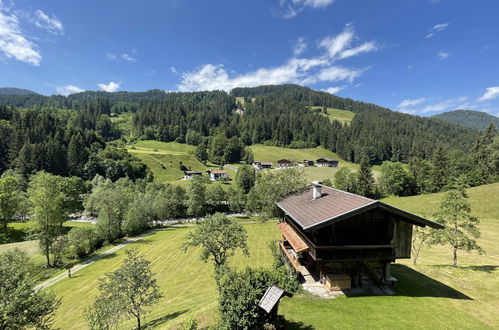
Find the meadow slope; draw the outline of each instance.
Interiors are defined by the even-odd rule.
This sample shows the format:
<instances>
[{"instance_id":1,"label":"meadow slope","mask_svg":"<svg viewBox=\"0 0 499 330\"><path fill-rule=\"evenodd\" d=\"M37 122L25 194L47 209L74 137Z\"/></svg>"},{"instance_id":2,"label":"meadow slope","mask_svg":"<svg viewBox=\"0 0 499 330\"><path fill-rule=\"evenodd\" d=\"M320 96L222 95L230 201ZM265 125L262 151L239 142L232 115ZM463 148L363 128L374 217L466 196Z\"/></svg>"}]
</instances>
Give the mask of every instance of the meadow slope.
<instances>
[{"instance_id":1,"label":"meadow slope","mask_svg":"<svg viewBox=\"0 0 499 330\"><path fill-rule=\"evenodd\" d=\"M392 268L394 274L399 280L395 296L342 297L330 300L322 300L303 293L290 298L284 298L279 311L288 321L288 327L292 329L313 329L396 328L419 329L425 328L442 329L454 328L473 329L490 329L499 327L499 317L496 312L499 301L497 290L499 286L499 202L499 183L468 189L475 214L482 219L480 244L487 251L486 255L460 253L459 267L451 268L451 253L448 247L425 248L416 267L408 260L403 260ZM217 297L212 272L212 266L201 262L195 249L184 253L179 248L190 228L170 228L150 236L131 245L152 262L152 269L165 296L152 310L146 320L152 328L165 329L179 328L187 319L194 317L204 326L215 323L217 312ZM85 325L82 315L83 310L90 304L97 293L97 279L117 268L124 256L124 249L105 259L101 260L77 273L74 278L61 281L51 288L63 302L56 315L56 327L67 329L82 329ZM237 254L232 264L237 267L267 267L271 265L271 257L266 242L280 237L274 222L244 224L248 231L251 256L247 258ZM420 214L433 212L443 194L428 195L385 199L386 202ZM122 329L133 327L133 323L126 323Z\"/></svg>"}]
</instances>

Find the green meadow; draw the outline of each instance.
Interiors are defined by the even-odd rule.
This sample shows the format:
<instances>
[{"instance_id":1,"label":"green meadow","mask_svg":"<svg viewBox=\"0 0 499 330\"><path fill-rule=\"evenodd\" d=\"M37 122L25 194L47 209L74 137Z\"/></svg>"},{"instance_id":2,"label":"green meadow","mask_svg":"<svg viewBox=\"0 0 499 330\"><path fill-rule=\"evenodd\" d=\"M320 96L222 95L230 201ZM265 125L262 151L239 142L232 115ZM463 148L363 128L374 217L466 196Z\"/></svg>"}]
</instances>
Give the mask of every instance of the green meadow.
<instances>
[{"instance_id":1,"label":"green meadow","mask_svg":"<svg viewBox=\"0 0 499 330\"><path fill-rule=\"evenodd\" d=\"M478 243L487 251L485 255L460 252L457 269L451 266L451 251L449 247L425 247L416 266L409 260L401 260L392 267L392 273L399 281L394 296L344 296L326 301L303 292L282 300L279 312L287 319L287 327L291 329L346 329L371 328L390 329L397 328L420 329L426 328L439 329L491 329L499 327L499 317L497 313L499 280L499 202L499 183L468 189L474 214L482 220L480 227L483 234ZM180 246L191 227L171 227L153 234L129 246L138 249L140 253L152 262L151 267L165 296L148 314L146 321L151 328L164 329L179 329L187 319L196 318L203 327L213 324L217 316L217 297L211 264L200 262L197 250L181 251ZM62 304L56 315L56 327L64 329L79 329L86 327L81 313L93 300L97 293L97 280L106 273L117 268L124 257L124 248L74 274L73 278L63 280L50 288L62 299ZM234 267L270 267L271 256L266 243L279 237L274 221L264 223L246 223L250 253L249 259L239 254L231 261ZM436 209L443 194L436 194L398 198L387 198L385 202L419 214L431 214ZM133 322L123 325L123 329L132 328Z\"/></svg>"},{"instance_id":2,"label":"green meadow","mask_svg":"<svg viewBox=\"0 0 499 330\"><path fill-rule=\"evenodd\" d=\"M355 115L355 113L347 110L342 110L328 107L327 110L327 114L325 114L331 121L336 120L337 120L343 123L350 123ZM318 109L322 110L322 107L318 106L313 106L310 108L314 109Z\"/></svg>"}]
</instances>

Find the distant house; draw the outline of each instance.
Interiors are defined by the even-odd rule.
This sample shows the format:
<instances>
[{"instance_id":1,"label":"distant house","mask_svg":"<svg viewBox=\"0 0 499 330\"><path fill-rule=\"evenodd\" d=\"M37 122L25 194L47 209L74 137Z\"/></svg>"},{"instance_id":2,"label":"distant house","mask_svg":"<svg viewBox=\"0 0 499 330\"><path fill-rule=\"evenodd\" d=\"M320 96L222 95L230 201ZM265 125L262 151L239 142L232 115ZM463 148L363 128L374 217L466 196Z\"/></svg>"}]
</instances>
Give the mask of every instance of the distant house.
<instances>
[{"instance_id":1,"label":"distant house","mask_svg":"<svg viewBox=\"0 0 499 330\"><path fill-rule=\"evenodd\" d=\"M316 165L318 166L333 167L337 167L339 163L338 159L337 161L336 159L323 157L316 160Z\"/></svg>"},{"instance_id":2,"label":"distant house","mask_svg":"<svg viewBox=\"0 0 499 330\"><path fill-rule=\"evenodd\" d=\"M304 160L303 165L306 167L311 166L315 166L315 162L312 160Z\"/></svg>"},{"instance_id":3,"label":"distant house","mask_svg":"<svg viewBox=\"0 0 499 330\"><path fill-rule=\"evenodd\" d=\"M284 168L289 167L291 167L295 165L295 161L288 159L281 159L277 161L278 165L278 167Z\"/></svg>"},{"instance_id":4,"label":"distant house","mask_svg":"<svg viewBox=\"0 0 499 330\"><path fill-rule=\"evenodd\" d=\"M277 225L283 236L279 248L289 264L308 281L321 283L329 290L341 290L362 286L370 280L380 286L387 284L395 284L397 280L390 274L390 264L398 259L411 257L411 245L414 226L423 227L427 226L441 230L444 226L385 203L336 189L324 186L319 182L313 182L307 191L288 196L276 204L281 212L281 222Z\"/></svg>"},{"instance_id":5,"label":"distant house","mask_svg":"<svg viewBox=\"0 0 499 330\"><path fill-rule=\"evenodd\" d=\"M263 169L271 169L273 165L272 162L266 162L258 161L254 161L252 165L253 165L254 168L258 170Z\"/></svg>"},{"instance_id":6,"label":"distant house","mask_svg":"<svg viewBox=\"0 0 499 330\"><path fill-rule=\"evenodd\" d=\"M188 180L195 176L200 176L202 175L202 171L184 171L184 180Z\"/></svg>"},{"instance_id":7,"label":"distant house","mask_svg":"<svg viewBox=\"0 0 499 330\"><path fill-rule=\"evenodd\" d=\"M218 181L225 178L228 178L228 172L224 170L210 170L212 171L208 171L210 175L210 180L213 181Z\"/></svg>"}]
</instances>

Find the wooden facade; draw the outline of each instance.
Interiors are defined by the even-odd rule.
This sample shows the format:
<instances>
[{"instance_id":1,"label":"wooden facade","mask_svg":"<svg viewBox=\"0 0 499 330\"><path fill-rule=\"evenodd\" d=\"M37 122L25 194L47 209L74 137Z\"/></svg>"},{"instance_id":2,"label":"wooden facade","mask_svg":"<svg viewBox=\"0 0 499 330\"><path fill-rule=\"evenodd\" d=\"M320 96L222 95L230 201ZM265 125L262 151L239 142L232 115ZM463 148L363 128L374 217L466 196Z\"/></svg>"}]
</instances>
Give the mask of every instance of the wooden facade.
<instances>
[{"instance_id":1,"label":"wooden facade","mask_svg":"<svg viewBox=\"0 0 499 330\"><path fill-rule=\"evenodd\" d=\"M314 274L317 279L337 289L341 283L331 284L330 279L342 278L341 287L348 287L344 282L347 277L351 279L351 286L356 287L369 280L379 283L387 282L393 279L390 273L390 264L398 259L411 257L412 225L424 226L428 225L437 228L444 228L438 224L380 202L327 187L314 187L301 195L289 197L277 205L283 210L282 221L279 228L283 234L281 250L294 268L300 273L304 272ZM295 251L294 246L300 246L300 251Z\"/></svg>"}]
</instances>

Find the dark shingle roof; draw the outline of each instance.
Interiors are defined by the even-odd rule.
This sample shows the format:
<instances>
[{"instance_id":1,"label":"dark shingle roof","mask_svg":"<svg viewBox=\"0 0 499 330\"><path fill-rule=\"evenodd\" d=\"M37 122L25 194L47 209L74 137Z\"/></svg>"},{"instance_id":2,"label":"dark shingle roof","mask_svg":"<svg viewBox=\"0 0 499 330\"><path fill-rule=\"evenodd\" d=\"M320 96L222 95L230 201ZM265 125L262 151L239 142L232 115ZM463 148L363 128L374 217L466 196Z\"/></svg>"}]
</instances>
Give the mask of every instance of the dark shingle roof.
<instances>
[{"instance_id":1,"label":"dark shingle roof","mask_svg":"<svg viewBox=\"0 0 499 330\"><path fill-rule=\"evenodd\" d=\"M313 201L311 188L302 193L289 196L276 204L282 210L301 227L305 230L315 228L348 218L360 213L376 208L380 208L388 212L396 214L405 218L410 222L420 226L428 225L435 228L444 228L439 224L413 214L376 200L364 197L333 188L322 186L322 196Z\"/></svg>"}]
</instances>

